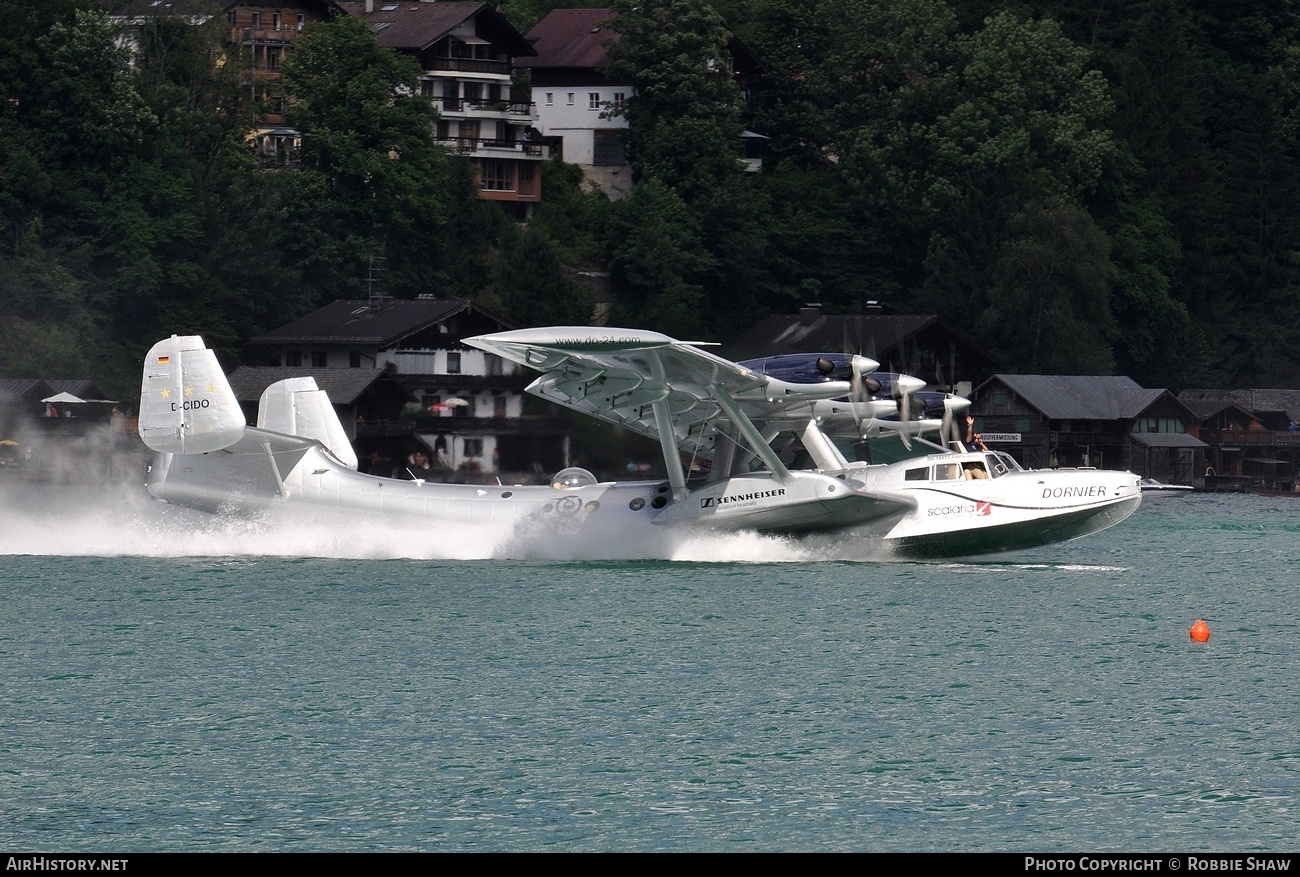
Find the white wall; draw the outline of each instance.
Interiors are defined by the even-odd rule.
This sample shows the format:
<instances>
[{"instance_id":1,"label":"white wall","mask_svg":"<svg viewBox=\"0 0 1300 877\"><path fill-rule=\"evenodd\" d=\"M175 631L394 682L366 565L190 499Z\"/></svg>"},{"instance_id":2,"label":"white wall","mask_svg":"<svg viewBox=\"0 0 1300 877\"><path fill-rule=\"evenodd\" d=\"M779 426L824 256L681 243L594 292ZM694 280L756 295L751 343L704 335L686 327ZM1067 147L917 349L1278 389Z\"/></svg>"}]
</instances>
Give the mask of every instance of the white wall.
<instances>
[{"instance_id":1,"label":"white wall","mask_svg":"<svg viewBox=\"0 0 1300 877\"><path fill-rule=\"evenodd\" d=\"M629 98L632 92L630 87L621 85L597 86L583 85L579 86L543 86L534 88L532 94L537 117L536 125L543 135L564 137L563 160L571 164L588 165L594 163L594 138L591 132L598 130L619 130L628 128L625 117L601 118L618 92ZM598 108L590 108L592 93L598 94ZM573 104L568 103L572 94Z\"/></svg>"}]
</instances>

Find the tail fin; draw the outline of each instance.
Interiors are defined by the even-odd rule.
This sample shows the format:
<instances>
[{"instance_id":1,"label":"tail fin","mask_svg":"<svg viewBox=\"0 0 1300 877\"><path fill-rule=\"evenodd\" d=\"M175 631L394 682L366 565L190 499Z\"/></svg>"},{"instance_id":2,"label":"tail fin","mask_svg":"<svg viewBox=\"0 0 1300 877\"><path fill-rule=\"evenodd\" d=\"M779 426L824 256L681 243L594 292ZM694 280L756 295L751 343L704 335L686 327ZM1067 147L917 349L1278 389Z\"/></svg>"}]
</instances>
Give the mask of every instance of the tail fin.
<instances>
[{"instance_id":1,"label":"tail fin","mask_svg":"<svg viewBox=\"0 0 1300 877\"><path fill-rule=\"evenodd\" d=\"M182 454L200 454L229 447L243 437L246 422L235 396L212 351L206 348L200 336L173 336L153 345L144 363L140 403L139 434L146 445L154 451Z\"/></svg>"},{"instance_id":2,"label":"tail fin","mask_svg":"<svg viewBox=\"0 0 1300 877\"><path fill-rule=\"evenodd\" d=\"M317 440L342 464L353 470L357 469L357 456L325 391L319 390L313 377L299 377L284 380L271 384L263 393L259 403L258 428Z\"/></svg>"}]
</instances>

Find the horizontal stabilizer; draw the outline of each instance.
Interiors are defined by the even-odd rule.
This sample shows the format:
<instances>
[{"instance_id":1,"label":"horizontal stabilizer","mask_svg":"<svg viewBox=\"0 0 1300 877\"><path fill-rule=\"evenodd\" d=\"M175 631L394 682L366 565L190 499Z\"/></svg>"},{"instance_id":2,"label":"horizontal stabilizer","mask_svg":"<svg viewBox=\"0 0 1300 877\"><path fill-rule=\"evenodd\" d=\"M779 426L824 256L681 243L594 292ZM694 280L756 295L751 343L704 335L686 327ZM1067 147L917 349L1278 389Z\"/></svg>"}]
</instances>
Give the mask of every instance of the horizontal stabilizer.
<instances>
[{"instance_id":1,"label":"horizontal stabilizer","mask_svg":"<svg viewBox=\"0 0 1300 877\"><path fill-rule=\"evenodd\" d=\"M319 389L313 377L306 376L282 380L272 384L264 391L260 399L257 426L262 429L319 441L335 458L349 469L356 470L358 461L355 452L325 391Z\"/></svg>"},{"instance_id":2,"label":"horizontal stabilizer","mask_svg":"<svg viewBox=\"0 0 1300 877\"><path fill-rule=\"evenodd\" d=\"M206 347L200 336L173 336L153 346L144 362L138 431L145 444L154 451L179 454L202 454L228 447L239 441L245 432L246 421L230 386L212 351Z\"/></svg>"}]
</instances>

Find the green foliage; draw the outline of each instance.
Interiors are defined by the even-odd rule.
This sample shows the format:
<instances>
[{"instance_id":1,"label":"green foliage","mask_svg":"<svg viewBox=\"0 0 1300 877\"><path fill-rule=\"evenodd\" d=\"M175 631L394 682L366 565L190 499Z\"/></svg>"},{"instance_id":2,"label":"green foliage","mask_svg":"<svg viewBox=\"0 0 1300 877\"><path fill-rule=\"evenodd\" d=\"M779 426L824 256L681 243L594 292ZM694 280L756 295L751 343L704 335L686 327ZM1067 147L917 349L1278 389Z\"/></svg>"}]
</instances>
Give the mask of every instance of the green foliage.
<instances>
[{"instance_id":1,"label":"green foliage","mask_svg":"<svg viewBox=\"0 0 1300 877\"><path fill-rule=\"evenodd\" d=\"M305 194L291 209L300 228L313 228L314 252L304 257L333 267L351 262L351 276L358 282L366 276L371 257L383 258L383 292L401 297L443 289L449 284L436 259L428 259L430 244L443 240L449 212L473 198L466 191L454 192L448 184L448 159L433 139L434 108L418 91L420 70L414 59L380 47L361 18L345 17L312 26L298 41L283 67L284 84L291 100L285 119L302 133L301 191Z\"/></svg>"},{"instance_id":2,"label":"green foliage","mask_svg":"<svg viewBox=\"0 0 1300 877\"><path fill-rule=\"evenodd\" d=\"M1085 211L1066 203L1032 203L1013 218L992 268L987 307L974 324L980 335L993 341L1002 357L1030 371L1051 374L1110 374L1115 362L1107 340L1114 330L1108 296L1115 272L1109 260L1109 241Z\"/></svg>"},{"instance_id":3,"label":"green foliage","mask_svg":"<svg viewBox=\"0 0 1300 877\"><path fill-rule=\"evenodd\" d=\"M677 337L698 338L705 330L704 306L705 294L700 282L701 276L715 266L714 258L702 245L698 219L681 197L655 177L638 185L632 197L617 203L612 220L610 265L614 283L620 292L611 320L616 324L657 330Z\"/></svg>"},{"instance_id":4,"label":"green foliage","mask_svg":"<svg viewBox=\"0 0 1300 877\"><path fill-rule=\"evenodd\" d=\"M637 181L655 179L676 191L689 204L726 179L739 174L739 90L728 66L730 34L719 15L703 0L676 0L647 7L631 0L616 0L611 7L615 14L611 27L621 38L611 46L608 76L615 81L631 81L635 87L624 108L613 113L626 115L629 123L631 160Z\"/></svg>"},{"instance_id":5,"label":"green foliage","mask_svg":"<svg viewBox=\"0 0 1300 877\"><path fill-rule=\"evenodd\" d=\"M364 295L373 263L382 294L473 297L524 323L587 321L593 296L576 271L610 271L614 321L693 338L726 339L768 313L819 300L828 311L857 312L872 298L897 311L937 312L1001 357L1005 370L1124 371L1147 385L1300 383L1300 14L1296 5L1164 0L968 2L945 0L678 0L648 6L617 0L612 76L635 87L625 108L636 187L622 202L583 189L578 168L556 163L543 166L543 199L524 228L478 197L469 163L435 146L431 103L419 95L416 63L379 47L360 19L347 16L305 32L283 66L290 121L303 132L301 168L259 167L246 142L255 110L236 59L215 65L229 32L223 15L201 27L172 16L147 20L129 54L98 0L0 0L0 83L0 372L110 376L112 392L130 398L138 353L160 334L200 331L231 355L248 339L331 299ZM745 100L726 64L734 32L763 62ZM762 174L742 174L738 160L742 126L771 137ZM559 3L513 0L503 10L524 31Z\"/></svg>"},{"instance_id":6,"label":"green foliage","mask_svg":"<svg viewBox=\"0 0 1300 877\"><path fill-rule=\"evenodd\" d=\"M507 315L514 321L522 325L585 325L591 322L596 297L591 289L564 268L555 246L533 226L522 230L507 226L497 262L495 281Z\"/></svg>"}]
</instances>

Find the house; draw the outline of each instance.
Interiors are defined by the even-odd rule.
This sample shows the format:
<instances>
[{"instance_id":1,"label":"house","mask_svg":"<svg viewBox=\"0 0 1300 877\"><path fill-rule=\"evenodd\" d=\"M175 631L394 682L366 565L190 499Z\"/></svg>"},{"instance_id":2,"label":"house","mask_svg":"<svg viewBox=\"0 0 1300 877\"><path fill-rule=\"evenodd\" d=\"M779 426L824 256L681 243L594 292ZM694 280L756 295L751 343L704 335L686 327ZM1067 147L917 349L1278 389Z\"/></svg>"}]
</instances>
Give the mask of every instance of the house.
<instances>
[{"instance_id":1,"label":"house","mask_svg":"<svg viewBox=\"0 0 1300 877\"><path fill-rule=\"evenodd\" d=\"M381 46L414 56L423 70L420 88L439 110L436 138L441 145L468 157L474 167L482 198L499 202L519 219L527 219L542 196L540 163L550 156L548 149L528 136L535 122L529 96L512 89L512 69L516 58L535 54L531 45L494 6L485 3L406 0L399 2L340 2L344 13L364 18Z\"/></svg>"},{"instance_id":2,"label":"house","mask_svg":"<svg viewBox=\"0 0 1300 877\"><path fill-rule=\"evenodd\" d=\"M80 421L79 428L84 429L88 422L108 422L118 402L106 398L106 394L92 381L83 379L1 378L0 383L0 429L7 431L19 423L33 420L74 419ZM47 423L46 430L53 430L57 426Z\"/></svg>"},{"instance_id":3,"label":"house","mask_svg":"<svg viewBox=\"0 0 1300 877\"><path fill-rule=\"evenodd\" d=\"M631 194L631 172L627 157L627 118L610 113L621 108L634 92L631 82L608 79L604 72L609 62L608 47L620 37L607 26L614 15L611 9L554 9L527 34L535 54L517 59L514 66L531 74L532 99L542 140L567 162L582 168L586 182L615 199ZM729 65L746 97L748 79L760 69L756 56L734 36L729 43ZM744 132L745 170L756 171L762 167L755 151L766 138L748 131Z\"/></svg>"},{"instance_id":4,"label":"house","mask_svg":"<svg viewBox=\"0 0 1300 877\"><path fill-rule=\"evenodd\" d=\"M408 301L375 296L368 300L338 300L249 342L251 369L239 369L241 402L251 402L276 375L311 374L331 396L361 460L385 461L399 474L407 469L405 461L417 451L427 457L436 473L420 477L467 478L508 473L512 475L548 473L566 466L567 439L564 427L555 417L525 415L522 391L536 376L514 364L463 343L465 337L514 328L511 324L466 300L440 300L427 295Z\"/></svg>"},{"instance_id":5,"label":"house","mask_svg":"<svg viewBox=\"0 0 1300 877\"><path fill-rule=\"evenodd\" d=\"M632 92L631 83L607 81L601 69L608 63L607 42L618 37L607 25L613 14L609 9L555 9L544 18L527 34L536 56L519 58L515 67L531 72L532 100L537 112L537 126L544 141L565 161L582 169L586 182L616 199L628 196L633 188L627 155L627 119L608 113L621 107Z\"/></svg>"},{"instance_id":6,"label":"house","mask_svg":"<svg viewBox=\"0 0 1300 877\"><path fill-rule=\"evenodd\" d=\"M204 23L217 9L223 14L230 29L225 52L240 64L241 85L249 97L261 105L249 138L260 158L267 164L290 165L297 161L300 133L284 124L285 99L280 84L280 66L292 51L295 42L310 23L328 19L340 13L339 4L331 0L172 0L128 0L118 6L115 16L130 41L134 40L148 18L179 16L192 23Z\"/></svg>"},{"instance_id":7,"label":"house","mask_svg":"<svg viewBox=\"0 0 1300 877\"><path fill-rule=\"evenodd\" d=\"M862 354L880 363L883 371L907 373L927 381L934 387L968 396L973 386L993 373L997 365L983 351L935 315L887 315L875 310L867 314L827 315L816 305L807 305L796 314L775 314L769 316L735 339L722 345L721 355L736 361L793 353L829 352Z\"/></svg>"},{"instance_id":8,"label":"house","mask_svg":"<svg viewBox=\"0 0 1300 877\"><path fill-rule=\"evenodd\" d=\"M400 385L388 370L365 369L241 366L227 377L248 423L257 423L261 397L270 385L281 380L311 376L319 389L325 391L345 431L356 447L359 429L368 423L398 422L405 407L418 401ZM374 442L359 459L359 470L389 476L394 475L394 466L403 456L394 454L388 443Z\"/></svg>"},{"instance_id":9,"label":"house","mask_svg":"<svg viewBox=\"0 0 1300 877\"><path fill-rule=\"evenodd\" d=\"M116 16L129 41L147 18L176 14L201 23L216 8L225 14L230 30L226 53L241 60L242 85L261 106L250 139L265 163L291 165L296 162L301 133L284 124L285 99L280 87L280 69L300 35L313 23L342 14L363 17L380 46L414 56L423 70L420 89L439 109L436 138L444 147L467 156L473 165L483 199L497 201L524 220L541 197L540 163L550 155L544 145L525 136L534 121L529 97L512 90L512 66L515 56L534 54L530 45L499 11L489 4L435 0L341 2L323 0L125 0Z\"/></svg>"},{"instance_id":10,"label":"house","mask_svg":"<svg viewBox=\"0 0 1300 877\"><path fill-rule=\"evenodd\" d=\"M996 375L978 387L970 412L975 419L975 427L991 450L1007 451L1027 468L1088 467L1127 470L1170 483L1193 484L1204 468L1205 443L1188 432L1196 421L1195 415L1167 389L1144 389L1130 378L1113 376Z\"/></svg>"},{"instance_id":11,"label":"house","mask_svg":"<svg viewBox=\"0 0 1300 877\"><path fill-rule=\"evenodd\" d=\"M1300 390L1280 389L1249 389L1235 390L1197 388L1183 390L1178 396L1200 419L1198 433L1209 447L1205 476L1207 486L1225 489L1264 488L1292 491L1300 481L1300 434L1295 427L1300 420Z\"/></svg>"},{"instance_id":12,"label":"house","mask_svg":"<svg viewBox=\"0 0 1300 877\"><path fill-rule=\"evenodd\" d=\"M93 483L139 478L146 460L137 434L135 417L125 417L118 409L119 402L110 399L93 381L81 379L0 378L0 471L38 481Z\"/></svg>"}]
</instances>

